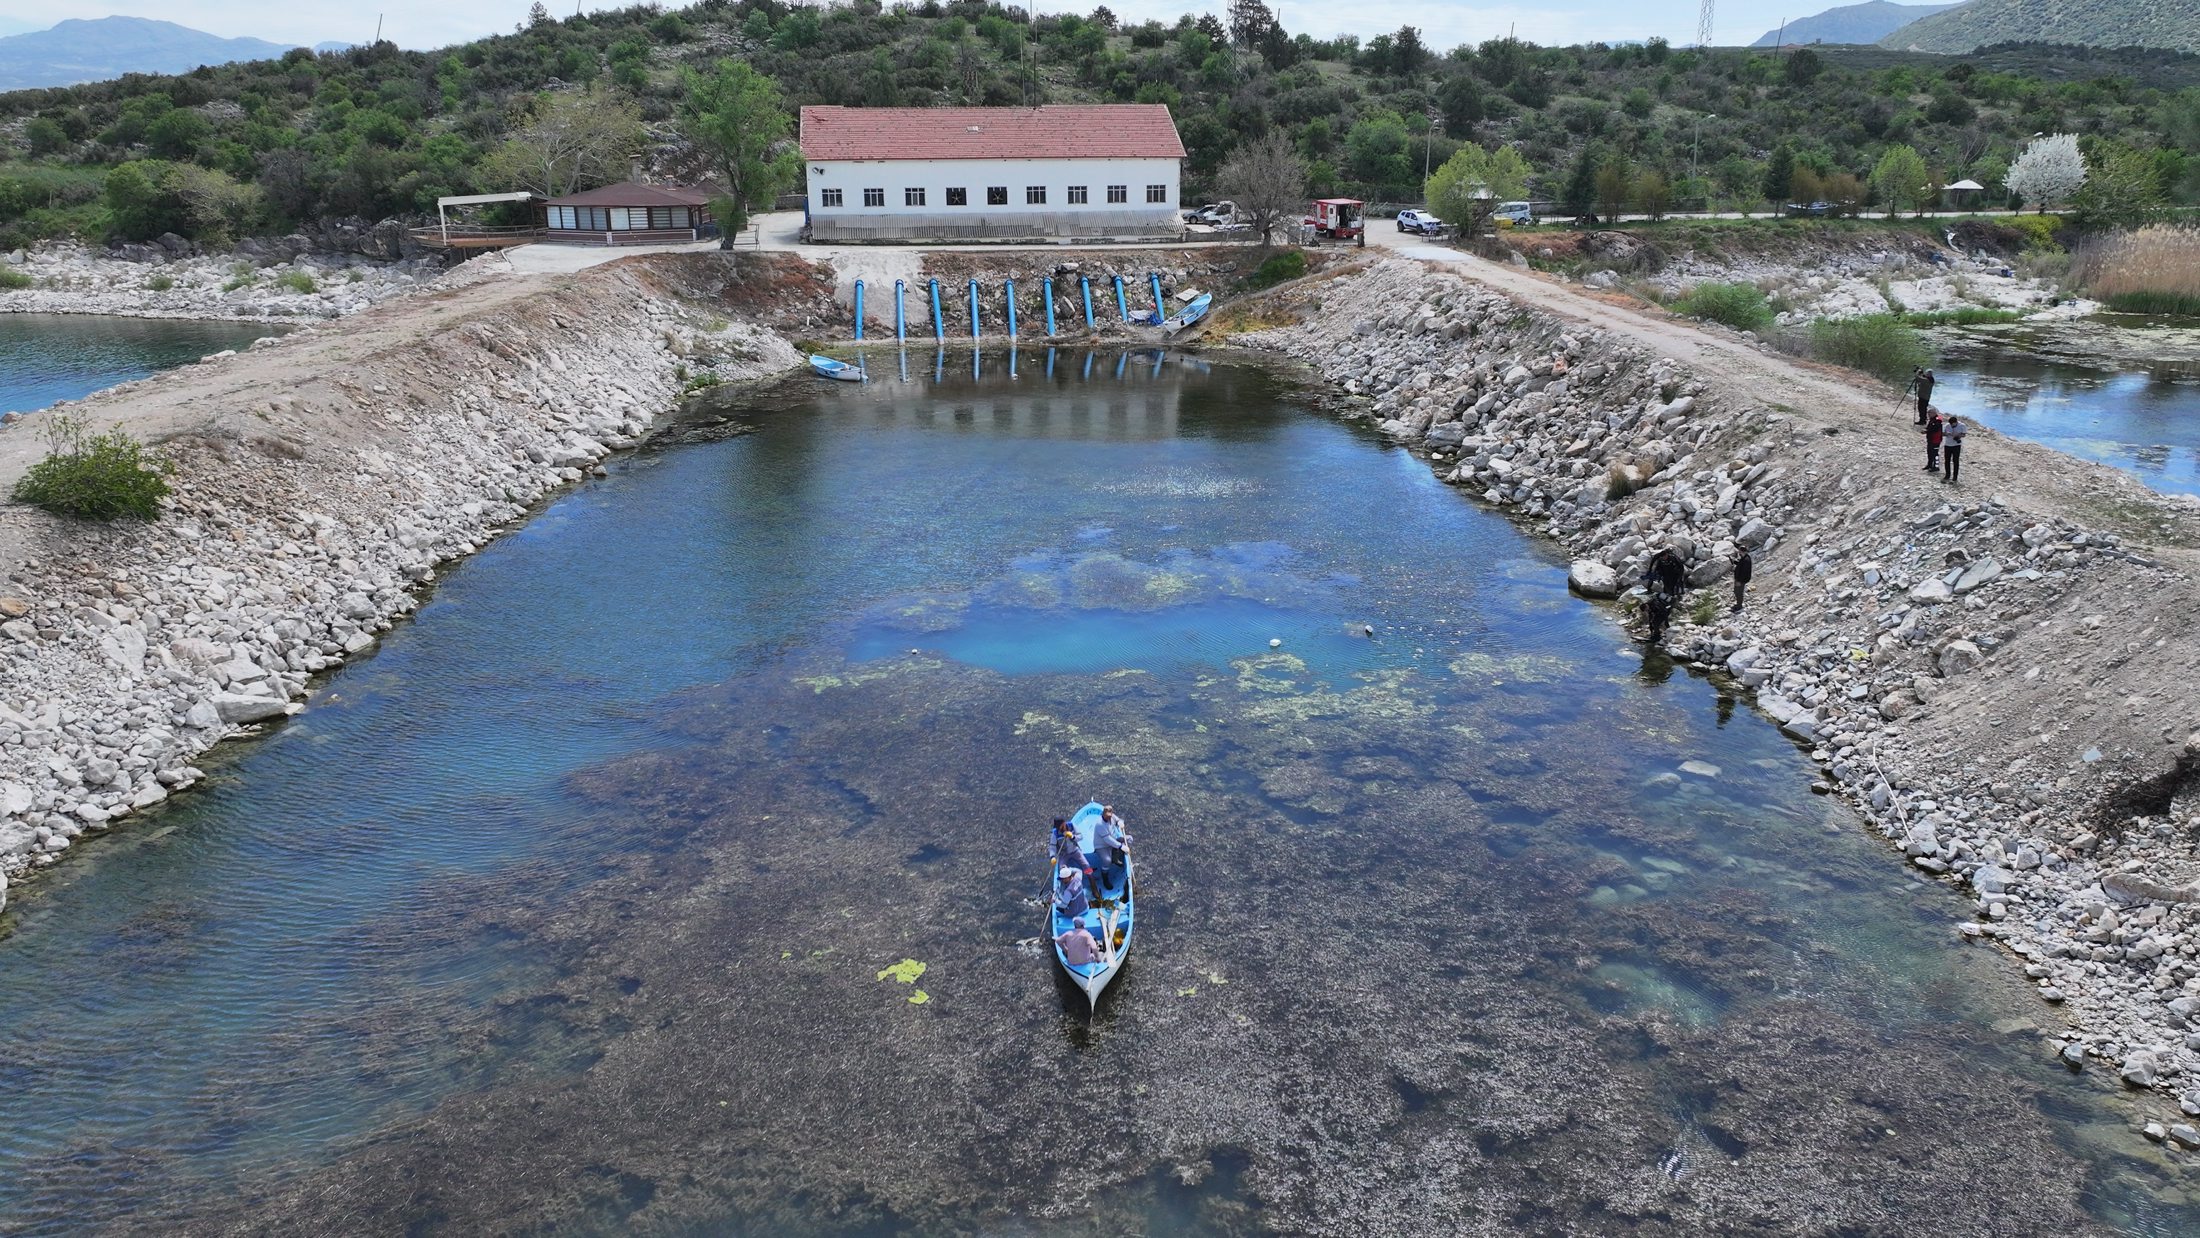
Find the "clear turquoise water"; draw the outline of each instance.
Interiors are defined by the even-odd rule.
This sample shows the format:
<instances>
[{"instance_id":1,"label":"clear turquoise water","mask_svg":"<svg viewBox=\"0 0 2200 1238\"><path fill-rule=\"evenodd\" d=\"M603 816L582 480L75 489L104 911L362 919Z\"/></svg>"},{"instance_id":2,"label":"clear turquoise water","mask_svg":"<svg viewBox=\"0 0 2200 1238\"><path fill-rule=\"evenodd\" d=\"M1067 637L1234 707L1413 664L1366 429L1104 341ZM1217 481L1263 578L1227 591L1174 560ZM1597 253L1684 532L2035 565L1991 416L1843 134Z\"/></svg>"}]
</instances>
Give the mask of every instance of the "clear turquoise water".
<instances>
[{"instance_id":1,"label":"clear turquoise water","mask_svg":"<svg viewBox=\"0 0 2200 1238\"><path fill-rule=\"evenodd\" d=\"M0 412L29 411L190 362L226 349L240 349L280 328L261 324L130 318L88 315L0 314Z\"/></svg>"},{"instance_id":2,"label":"clear turquoise water","mask_svg":"<svg viewBox=\"0 0 2200 1238\"><path fill-rule=\"evenodd\" d=\"M2188 320L2152 319L2131 315L2102 315L2069 323L1956 329L1938 333L1943 343L1934 402L1946 411L1977 419L2000 432L2123 469L2151 487L2171 493L2200 494L2200 330ZM1967 450L1966 481L1975 468L1982 482L1992 475L1990 452Z\"/></svg>"},{"instance_id":3,"label":"clear turquoise water","mask_svg":"<svg viewBox=\"0 0 2200 1238\"><path fill-rule=\"evenodd\" d=\"M1002 357L874 354L866 387L805 382L727 397L715 415L748 432L634 455L445 576L419 614L267 740L228 750L209 785L81 854L10 907L0 948L0 1213L24 1233L246 1224L315 1231L517 1229L775 1233L1396 1231L1396 1198L1427 1228L1603 1226L1648 1190L1674 1227L1798 1228L1896 1217L1927 1232L2188 1231L2181 1175L2149 1159L2118 1099L2052 1071L2035 1037L1994 1032L1997 1019L2047 1019L1991 956L1952 944L1958 901L1902 869L1808 786L1804 758L1716 685L1634 649L1608 612L1568 597L1562 562L1371 436L1304 412L1263 373L1164 354ZM1123 808L1140 840L1141 944L1097 1018L1087 1021L1034 943L1042 823L1092 794ZM1686 758L1719 765L1717 779L1656 780ZM913 987L877 975L904 957L927 964Z\"/></svg>"}]
</instances>

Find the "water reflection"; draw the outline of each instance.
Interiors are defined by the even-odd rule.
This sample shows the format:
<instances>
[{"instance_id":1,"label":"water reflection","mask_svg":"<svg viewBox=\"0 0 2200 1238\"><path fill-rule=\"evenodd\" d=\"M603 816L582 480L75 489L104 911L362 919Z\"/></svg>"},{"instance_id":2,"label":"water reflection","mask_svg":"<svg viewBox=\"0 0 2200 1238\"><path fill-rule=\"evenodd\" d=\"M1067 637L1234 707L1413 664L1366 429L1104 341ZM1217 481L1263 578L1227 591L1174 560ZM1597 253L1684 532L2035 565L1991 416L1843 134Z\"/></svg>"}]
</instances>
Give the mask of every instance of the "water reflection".
<instances>
[{"instance_id":1,"label":"water reflection","mask_svg":"<svg viewBox=\"0 0 2200 1238\"><path fill-rule=\"evenodd\" d=\"M2200 493L2200 329L2179 320L2152 320L2126 315L2104 315L2072 322L1950 329L1935 333L1942 347L1935 401L1945 411L1973 417L1997 430L2130 471L2151 487L2174 493Z\"/></svg>"},{"instance_id":2,"label":"water reflection","mask_svg":"<svg viewBox=\"0 0 2200 1238\"><path fill-rule=\"evenodd\" d=\"M0 314L0 333L8 342L0 351L0 412L37 410L62 399L74 399L109 386L197 360L218 351L245 348L255 339L288 329L272 324L146 319L86 315Z\"/></svg>"}]
</instances>

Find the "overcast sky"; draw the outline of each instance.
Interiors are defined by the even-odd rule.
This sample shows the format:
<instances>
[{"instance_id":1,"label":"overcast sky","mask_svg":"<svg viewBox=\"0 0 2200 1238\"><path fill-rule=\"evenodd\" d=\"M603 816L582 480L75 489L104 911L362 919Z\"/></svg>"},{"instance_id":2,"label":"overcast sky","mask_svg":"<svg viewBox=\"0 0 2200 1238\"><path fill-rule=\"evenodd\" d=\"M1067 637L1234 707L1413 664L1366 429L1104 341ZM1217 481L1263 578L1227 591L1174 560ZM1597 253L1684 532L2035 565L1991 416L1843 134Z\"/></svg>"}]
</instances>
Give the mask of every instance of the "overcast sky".
<instances>
[{"instance_id":1,"label":"overcast sky","mask_svg":"<svg viewBox=\"0 0 2200 1238\"><path fill-rule=\"evenodd\" d=\"M335 3L330 0L166 0L157 4L110 0L0 0L0 32L45 26L65 18L92 18L120 14L160 18L229 37L244 36L301 44L329 41L364 42L373 36L378 13L384 18L384 36L410 48L432 48L511 28L523 18L532 0L369 0L365 3ZM1411 23L1438 49L1500 36L1515 26L1521 38L1544 44L1641 39L1660 34L1678 46L1694 43L1698 10L1697 0L1553 0L1552 4L1472 5L1436 0L1353 0L1349 3L1303 1L1279 6L1286 30L1322 36L1354 32L1364 40ZM1787 19L1819 12L1841 0L1723 0L1713 42L1721 45L1747 44ZM1120 0L1109 7L1132 21L1154 16L1169 21L1184 10L1224 12L1224 0L1189 5L1161 0ZM1034 0L1038 11L1089 11L1092 4ZM545 0L559 14L569 13L572 0Z\"/></svg>"}]
</instances>

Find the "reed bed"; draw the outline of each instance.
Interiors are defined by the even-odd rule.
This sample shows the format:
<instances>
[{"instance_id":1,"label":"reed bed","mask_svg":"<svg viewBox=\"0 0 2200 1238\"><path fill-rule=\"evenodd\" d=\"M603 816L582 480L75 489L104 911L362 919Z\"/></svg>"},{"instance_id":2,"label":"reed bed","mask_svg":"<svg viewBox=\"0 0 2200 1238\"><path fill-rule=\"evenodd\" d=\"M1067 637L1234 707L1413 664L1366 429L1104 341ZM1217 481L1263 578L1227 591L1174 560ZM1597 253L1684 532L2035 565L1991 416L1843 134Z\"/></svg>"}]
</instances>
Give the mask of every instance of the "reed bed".
<instances>
[{"instance_id":1,"label":"reed bed","mask_svg":"<svg viewBox=\"0 0 2200 1238\"><path fill-rule=\"evenodd\" d=\"M2156 225L2103 238L2084 247L2078 255L2075 274L2086 294L2116 310L2133 313L2200 316L2200 228L2175 225Z\"/></svg>"}]
</instances>

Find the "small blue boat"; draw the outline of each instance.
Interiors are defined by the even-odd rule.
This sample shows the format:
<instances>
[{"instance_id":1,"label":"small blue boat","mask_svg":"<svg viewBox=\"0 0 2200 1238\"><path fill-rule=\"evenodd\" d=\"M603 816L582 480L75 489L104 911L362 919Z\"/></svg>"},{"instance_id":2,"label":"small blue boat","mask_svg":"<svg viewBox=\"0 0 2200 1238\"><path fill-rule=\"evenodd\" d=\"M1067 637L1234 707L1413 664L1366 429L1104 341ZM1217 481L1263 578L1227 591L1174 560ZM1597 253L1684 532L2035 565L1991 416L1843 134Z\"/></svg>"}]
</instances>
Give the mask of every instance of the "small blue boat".
<instances>
[{"instance_id":1,"label":"small blue boat","mask_svg":"<svg viewBox=\"0 0 2200 1238\"><path fill-rule=\"evenodd\" d=\"M821 376L839 381L864 382L864 374L858 366L831 358L813 354L808 357L808 363Z\"/></svg>"},{"instance_id":2,"label":"small blue boat","mask_svg":"<svg viewBox=\"0 0 2200 1238\"><path fill-rule=\"evenodd\" d=\"M1212 304L1212 294L1200 293L1175 314L1170 317L1161 324L1163 332L1167 334L1174 334L1198 322L1205 316Z\"/></svg>"},{"instance_id":3,"label":"small blue boat","mask_svg":"<svg viewBox=\"0 0 2200 1238\"><path fill-rule=\"evenodd\" d=\"M1134 881L1131 855L1124 851L1119 868L1095 874L1090 892L1092 909L1084 915L1084 924L1101 943L1103 955L1099 961L1073 966L1056 938L1072 929L1072 922L1055 909L1053 897L1060 887L1060 870L1049 860L1047 939L1053 943L1058 962L1096 1009L1099 998L1126 960L1132 942ZM1094 851L1095 836L1105 807L1097 801L1086 804L1070 820L1070 827L1076 831L1080 848L1089 855Z\"/></svg>"}]
</instances>

